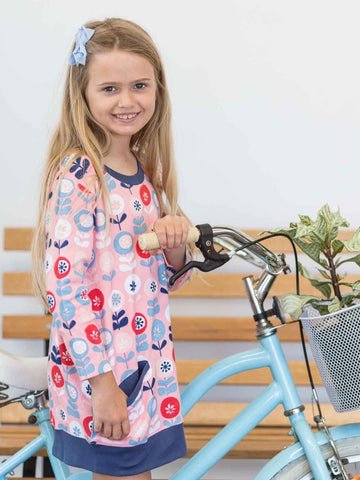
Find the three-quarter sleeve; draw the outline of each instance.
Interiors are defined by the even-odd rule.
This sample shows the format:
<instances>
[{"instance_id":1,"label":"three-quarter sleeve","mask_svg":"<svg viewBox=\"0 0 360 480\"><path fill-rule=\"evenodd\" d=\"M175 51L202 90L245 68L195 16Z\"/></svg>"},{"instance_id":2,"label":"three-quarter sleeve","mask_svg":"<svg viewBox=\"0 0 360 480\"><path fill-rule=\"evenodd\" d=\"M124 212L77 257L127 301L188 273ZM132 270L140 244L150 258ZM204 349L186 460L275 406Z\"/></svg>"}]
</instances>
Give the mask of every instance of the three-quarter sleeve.
<instances>
[{"instance_id":1,"label":"three-quarter sleeve","mask_svg":"<svg viewBox=\"0 0 360 480\"><path fill-rule=\"evenodd\" d=\"M101 276L97 274L96 266L98 225L97 216L101 211L101 203L95 206L98 195L98 184L95 170L89 159L84 156L74 156L73 158L67 157L63 162L59 173L54 180L47 207L46 256L45 262L47 295L49 307L53 317L52 336L56 351L49 354L61 357L61 363L76 369L80 379L84 380L111 370L111 366L107 358L101 335L102 318L105 313L104 306L104 287ZM72 165L67 169L68 161Z\"/></svg>"}]
</instances>

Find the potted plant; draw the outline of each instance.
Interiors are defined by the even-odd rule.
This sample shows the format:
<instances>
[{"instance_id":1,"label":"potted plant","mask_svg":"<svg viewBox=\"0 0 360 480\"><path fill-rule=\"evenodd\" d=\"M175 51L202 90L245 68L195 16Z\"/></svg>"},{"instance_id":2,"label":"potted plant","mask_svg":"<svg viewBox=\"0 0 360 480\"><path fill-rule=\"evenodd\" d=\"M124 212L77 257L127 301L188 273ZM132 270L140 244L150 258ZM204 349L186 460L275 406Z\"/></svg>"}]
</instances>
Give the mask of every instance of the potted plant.
<instances>
[{"instance_id":1,"label":"potted plant","mask_svg":"<svg viewBox=\"0 0 360 480\"><path fill-rule=\"evenodd\" d=\"M347 274L343 271L345 264L354 263L360 267L360 238L360 228L358 228L349 240L340 240L339 229L349 227L349 223L338 212L332 212L326 203L318 212L316 220L312 220L309 216L299 215L298 223L291 223L289 227L269 230L270 233L282 233L291 237L300 250L316 264L316 274L299 264L299 271L319 292L320 296L287 294L282 299L282 305L285 312L295 320L300 319L306 332L313 354L331 401L338 412L360 408L360 278L354 282L347 281Z\"/></svg>"}]
</instances>

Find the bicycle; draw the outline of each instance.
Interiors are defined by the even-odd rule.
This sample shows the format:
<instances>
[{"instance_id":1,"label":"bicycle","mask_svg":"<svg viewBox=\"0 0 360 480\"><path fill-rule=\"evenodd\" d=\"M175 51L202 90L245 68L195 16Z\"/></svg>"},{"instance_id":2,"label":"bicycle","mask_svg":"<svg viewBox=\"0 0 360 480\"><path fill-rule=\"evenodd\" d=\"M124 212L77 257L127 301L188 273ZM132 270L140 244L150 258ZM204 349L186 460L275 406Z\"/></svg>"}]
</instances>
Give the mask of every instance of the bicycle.
<instances>
[{"instance_id":1,"label":"bicycle","mask_svg":"<svg viewBox=\"0 0 360 480\"><path fill-rule=\"evenodd\" d=\"M260 347L224 358L203 372L191 382L181 396L182 412L184 417L194 405L208 390L233 374L269 366L273 379L272 383L181 468L169 480L195 480L200 478L264 418L281 403L284 408L284 415L288 417L296 442L282 451L267 463L256 476L254 480L351 480L360 479L360 424L347 424L328 429L320 415L317 419L319 432L313 433L303 414L304 407L299 398L277 335L277 329L287 323L275 296L272 310L265 310L264 303L277 276L290 270L283 254L275 254L259 243L262 239L254 240L238 230L228 227L211 227L207 225L200 225L190 231L189 241L194 241L204 256L204 261L191 261L169 279L171 284L188 269L195 267L203 271L211 271L223 265L235 255L261 268L262 272L256 280L252 275L242 278L252 310ZM26 357L13 357L2 351L0 355L0 378L2 382L0 389L0 408L14 402L21 402L25 408L37 410L29 415L29 423L39 425L40 435L0 465L0 480L5 480L7 474L43 447L47 449L50 462L57 480L90 480L92 473L84 471L70 474L68 467L52 455L53 432L49 419L49 411L46 405L46 371L47 357L33 358L33 368L28 367L25 376L20 375L18 386L24 389L24 393L12 399L6 398L7 383L12 383L13 372L19 369L19 362L28 362ZM139 242L142 249L158 248L156 234L145 234ZM280 318L280 325L273 325L269 319L272 315ZM221 251L216 250L214 245L221 246Z\"/></svg>"}]
</instances>

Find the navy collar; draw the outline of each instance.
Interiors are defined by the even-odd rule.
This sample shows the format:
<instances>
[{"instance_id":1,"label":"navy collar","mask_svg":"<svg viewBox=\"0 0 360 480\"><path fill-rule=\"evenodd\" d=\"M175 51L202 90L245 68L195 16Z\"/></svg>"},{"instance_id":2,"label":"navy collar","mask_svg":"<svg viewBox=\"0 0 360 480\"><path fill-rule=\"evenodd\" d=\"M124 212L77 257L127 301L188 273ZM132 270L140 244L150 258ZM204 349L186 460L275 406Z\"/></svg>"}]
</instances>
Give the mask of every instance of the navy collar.
<instances>
[{"instance_id":1,"label":"navy collar","mask_svg":"<svg viewBox=\"0 0 360 480\"><path fill-rule=\"evenodd\" d=\"M122 183L124 183L128 185L135 185L140 184L143 182L144 178L144 172L140 163L137 157L134 152L132 152L137 162L138 169L136 174L132 175L124 175L116 171L105 165L104 166L105 171L110 175L121 182Z\"/></svg>"}]
</instances>

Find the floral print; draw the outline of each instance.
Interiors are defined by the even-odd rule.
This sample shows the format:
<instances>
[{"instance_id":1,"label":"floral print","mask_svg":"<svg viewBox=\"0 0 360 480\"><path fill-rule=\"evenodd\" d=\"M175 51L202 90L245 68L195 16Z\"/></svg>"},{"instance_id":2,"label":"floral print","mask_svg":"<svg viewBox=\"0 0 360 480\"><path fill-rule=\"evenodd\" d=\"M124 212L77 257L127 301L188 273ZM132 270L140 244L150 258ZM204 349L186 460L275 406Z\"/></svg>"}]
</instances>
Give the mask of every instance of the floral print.
<instances>
[{"instance_id":1,"label":"floral print","mask_svg":"<svg viewBox=\"0 0 360 480\"><path fill-rule=\"evenodd\" d=\"M96 444L131 448L145 443L167 429L182 423L176 369L173 359L173 350L168 303L168 280L172 270L162 255L151 256L148 251L139 249L138 236L159 218L158 202L152 185L141 169L133 184L120 181L104 169L103 174L110 193L111 213L109 229L106 234L103 198L98 199L98 181L94 183L95 171L91 161L85 156L65 158L61 166L63 176L59 189L56 188L59 177L55 178L47 209L46 272L47 300L53 319L50 341L48 375L51 424L68 435ZM110 440L93 431L90 378L111 370L118 385L127 393L131 434L123 440ZM177 281L173 288L178 288L188 276Z\"/></svg>"}]
</instances>

